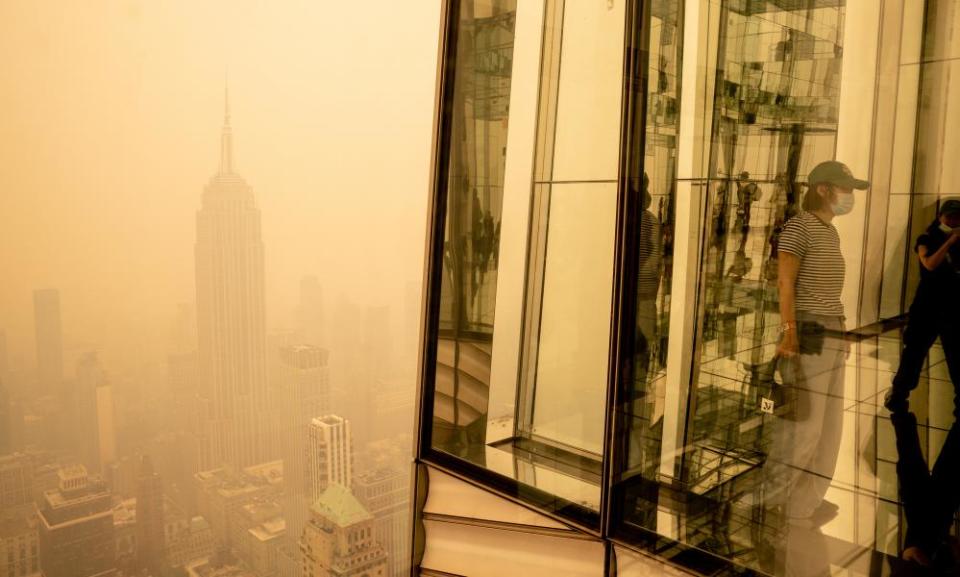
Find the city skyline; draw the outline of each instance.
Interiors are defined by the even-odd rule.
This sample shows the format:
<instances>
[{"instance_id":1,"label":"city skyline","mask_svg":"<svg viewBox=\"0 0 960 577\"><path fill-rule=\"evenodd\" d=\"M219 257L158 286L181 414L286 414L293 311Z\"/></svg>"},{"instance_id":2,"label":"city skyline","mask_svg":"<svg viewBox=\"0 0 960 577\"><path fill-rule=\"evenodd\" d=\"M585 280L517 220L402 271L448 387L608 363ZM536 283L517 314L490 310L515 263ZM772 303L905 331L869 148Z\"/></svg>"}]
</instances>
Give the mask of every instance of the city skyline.
<instances>
[{"instance_id":1,"label":"city skyline","mask_svg":"<svg viewBox=\"0 0 960 577\"><path fill-rule=\"evenodd\" d=\"M417 7L411 25L398 30L394 23L412 9L383 2L376 23L347 7L299 3L270 7L251 1L151 5L135 0L81 6L0 5L0 110L0 190L0 269L12 272L0 288L0 471L6 505L0 519L0 544L15 538L28 553L11 549L27 576L86 567L105 574L204 575L298 575L302 531L314 516L309 494L309 419L335 416L349 422L353 440L339 447L341 460L365 480L367 493L389 483L389 498L366 496L363 537L395 574L410 555L400 524L407 523L419 312L439 6ZM358 26L373 36L354 58L340 58L340 49ZM86 549L70 548L69 526L97 526ZM246 223L237 226L234 209L217 206L217 196L241 197ZM229 111L224 110L224 72L229 69ZM225 231L245 242L208 241ZM43 534L44 506L57 529Z\"/></svg>"},{"instance_id":2,"label":"city skyline","mask_svg":"<svg viewBox=\"0 0 960 577\"><path fill-rule=\"evenodd\" d=\"M217 148L220 134L212 120L222 115L224 70L229 69L235 125L242 129L238 155L248 181L257 189L265 221L267 331L273 333L296 329L300 279L312 275L321 280L325 308L331 311L342 294L360 305L400 307L406 284L419 287L429 157L407 146L414 137L428 148L432 109L432 79L438 9L430 7L415 25L383 36L407 42L410 50L360 54L350 62L319 56L334 53L345 31L331 22L357 22L358 15L341 7L291 6L278 11L250 2L215 2L199 7L177 2L126 10L104 6L61 8L62 18L47 19L45 6L3 6L4 22L22 22L0 41L6 55L30 53L38 64L29 70L10 65L0 102L9 123L0 135L0 155L9 160L0 178L2 189L18 193L0 195L0 268L19 272L0 288L0 325L7 334L10 367L21 372L35 363L30 295L37 288L57 288L61 294L64 317L65 368L92 347L119 378L144 370L138 360L164 351L180 304L193 302L193 221L199 192L219 160L208 153ZM400 85L409 74L420 74L428 82L383 96L389 105L375 104L381 83ZM408 10L385 4L383 22L367 23L366 30L389 29L388 15ZM38 38L48 38L63 50L35 54L30 48ZM359 221L378 233L367 241L354 237ZM329 81L349 77L353 96ZM315 34L317 21L332 29L329 34ZM89 78L82 91L69 78ZM184 51L168 49L172 34ZM366 117L336 111L367 109ZM127 334L142 335L133 344Z\"/></svg>"},{"instance_id":3,"label":"city skyline","mask_svg":"<svg viewBox=\"0 0 960 577\"><path fill-rule=\"evenodd\" d=\"M5 449L31 469L42 460L57 486L31 479L21 481L39 498L40 515L39 552L33 567L66 575L70 565L122 576L138 569L165 576L170 567L199 563L265 576L297 566L313 527L340 520L323 518L316 505L331 487L347 492L364 528L353 528L376 554L379 574L401 574L410 556L404 530L410 475L382 464L393 459L389 439L403 440L413 418L408 396L394 392L373 404L384 379L407 377L412 391L412 373L398 368L395 338L389 336L391 307L379 305L363 308L354 330L329 330L320 278L310 275L301 278L297 328L278 338L267 330L264 289L266 262L257 197L235 165L229 94L225 92L219 168L204 189L196 216L196 304L181 306L165 360L168 382L161 391L121 384L115 398L110 366L102 362L94 345L73 360L65 351L61 293L56 287L34 291L36 365L33 370L5 371L0 377L13 382L14 395L3 394L3 415L17 415L25 431L15 437L5 433ZM377 479L365 483L365 500L374 510L374 516L352 494L352 478L356 473L388 479L390 496L379 496ZM18 508L4 530L33 535L33 511ZM357 450L345 412L355 419L372 421L361 427L365 467L355 464ZM69 526L97 527L82 549L69 545ZM413 300L408 287L400 296L400 322L411 323ZM334 377L327 371L331 348L342 352L343 363ZM324 559L311 552L311 562L354 565L360 558ZM342 326L355 305L347 304L329 317ZM140 403L157 399L165 409L184 413L176 418ZM172 438L155 427L166 420L178 427ZM134 423L134 415L143 411L154 427ZM13 399L27 408L25 413L13 413ZM89 503L96 503L95 516L88 518Z\"/></svg>"}]
</instances>

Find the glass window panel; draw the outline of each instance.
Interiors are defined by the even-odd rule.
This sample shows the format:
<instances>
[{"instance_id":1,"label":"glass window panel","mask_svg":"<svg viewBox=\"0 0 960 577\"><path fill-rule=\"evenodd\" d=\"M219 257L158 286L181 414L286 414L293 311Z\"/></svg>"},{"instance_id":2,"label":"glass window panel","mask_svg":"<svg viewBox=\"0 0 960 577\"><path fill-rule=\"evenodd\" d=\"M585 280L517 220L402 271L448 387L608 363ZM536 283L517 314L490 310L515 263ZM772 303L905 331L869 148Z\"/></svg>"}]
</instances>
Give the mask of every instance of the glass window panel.
<instances>
[{"instance_id":1,"label":"glass window panel","mask_svg":"<svg viewBox=\"0 0 960 577\"><path fill-rule=\"evenodd\" d=\"M835 315L830 319L799 307L801 352L792 364L776 360L781 337L780 245L785 224L802 213L810 169L837 154L838 131L853 134L858 114L840 115L841 78L846 100L856 93L862 68L844 77L844 31L853 31L847 39L880 37L882 66L901 65L901 50L913 50L917 31L883 19L903 11L887 5L879 32L869 23L846 21L864 14L840 1L814 2L727 0L695 15L705 30L685 52L689 58L718 38L715 86L707 86L712 109L703 125L709 139L701 245L695 247L699 263L696 341L673 344L693 349L691 390L676 430L665 431L658 409L657 365L643 356L642 304L637 304L638 327L630 383L621 383L613 517L623 514L622 537L676 558L701 573L713 573L711 560L723 559L769 574L832 574L840 567L853 574L873 572L886 554L902 554L905 536L903 485L924 476L942 451L953 451L948 431L953 427L950 375L942 350L934 346L910 405L917 419L889 419L882 398L900 362L901 336L895 330L873 334ZM875 305L881 317L899 315L903 285L916 286L918 266L910 251L917 234L931 222L957 167L944 164L957 136L949 132L957 101L948 97L952 63L930 62L923 71L901 66L894 94L881 94L871 125L887 142L895 125L899 141L882 143L896 156L897 167L873 171L884 179L884 196L869 197L890 215L859 223L835 223L847 263L846 288L863 312ZM633 111L633 132L649 138L642 148L634 135L626 149L635 180L656 165L648 140L657 129L653 116ZM862 284L862 241L875 235L886 243L883 258L867 258L863 267L883 266L872 278L883 278L883 299ZM656 73L652 58L632 73L635 83L646 84L647 109L657 106L652 86ZM639 44L652 56L658 44L656 1ZM772 407L764 404L772 380L795 383L793 400L778 396ZM946 50L951 42L944 38L926 41L925 54ZM705 143L695 142L672 149L680 159ZM679 452L668 449L667 434L683 439ZM657 222L669 231L673 225L669 214ZM916 151L912 145L914 116L918 125ZM679 462L675 476L662 462ZM942 3L932 3L930 9L946 15ZM920 22L911 6L907 22ZM914 191L904 188L912 170ZM699 120L698 113L684 112L684 119ZM854 339L844 333L855 327L860 331ZM900 52L882 43L901 42ZM918 463L912 474L903 463Z\"/></svg>"},{"instance_id":2,"label":"glass window panel","mask_svg":"<svg viewBox=\"0 0 960 577\"><path fill-rule=\"evenodd\" d=\"M622 78L622 45L624 2L588 4L549 0L536 9L536 2L520 7L494 2L484 19L511 12L513 37L503 33L499 46L518 50L510 76L488 79L476 63L483 18L461 7L452 95L445 104L451 111L450 155L433 414L432 447L515 482L506 490L593 527L599 521L600 483L609 358L611 304L618 202L619 108ZM519 147L504 150L508 110L526 110L528 92L537 114L528 134L513 134L509 141ZM508 106L477 115L477 86L493 89ZM518 176L527 139L534 153L533 180ZM577 182L555 182L556 167L563 165L580 175ZM516 318L494 319L501 310L521 312ZM509 373L511 345L518 356L516 369ZM501 227L512 243L499 247ZM601 181L592 166L609 167ZM516 126L528 126L524 117Z\"/></svg>"},{"instance_id":3,"label":"glass window panel","mask_svg":"<svg viewBox=\"0 0 960 577\"><path fill-rule=\"evenodd\" d=\"M461 457L482 463L490 376L491 353L497 281L498 243L502 204L516 9L515 0L462 1L457 5L456 44L453 55L455 75L449 101L449 161L446 174L446 208L440 294L440 312L432 430L432 440L435 447Z\"/></svg>"},{"instance_id":4,"label":"glass window panel","mask_svg":"<svg viewBox=\"0 0 960 577\"><path fill-rule=\"evenodd\" d=\"M539 323L536 357L527 362L536 368L524 385L537 389L532 399L529 434L599 456L602 450L607 369L609 357L610 306L616 213L616 183L595 184L555 184L547 188L549 220L545 244L542 286L530 286L531 292L539 292L540 308L528 322Z\"/></svg>"},{"instance_id":5,"label":"glass window panel","mask_svg":"<svg viewBox=\"0 0 960 577\"><path fill-rule=\"evenodd\" d=\"M552 179L556 181L600 180L615 180L618 174L620 122L620 102L622 94L622 72L625 2L621 0L614 1L588 2L570 0L563 3L562 30L557 30L562 40L562 50L559 66L559 87L558 91Z\"/></svg>"}]
</instances>

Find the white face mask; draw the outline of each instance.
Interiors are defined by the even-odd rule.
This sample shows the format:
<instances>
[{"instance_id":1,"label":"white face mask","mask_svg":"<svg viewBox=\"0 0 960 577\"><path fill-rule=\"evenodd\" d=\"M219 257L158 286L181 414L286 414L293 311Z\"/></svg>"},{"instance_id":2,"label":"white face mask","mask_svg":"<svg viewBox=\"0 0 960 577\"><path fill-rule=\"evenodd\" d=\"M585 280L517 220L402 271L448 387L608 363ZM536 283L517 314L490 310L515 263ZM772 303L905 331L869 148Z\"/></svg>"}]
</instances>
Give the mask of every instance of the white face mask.
<instances>
[{"instance_id":1,"label":"white face mask","mask_svg":"<svg viewBox=\"0 0 960 577\"><path fill-rule=\"evenodd\" d=\"M838 194L835 202L831 206L832 212L838 216L847 214L851 212L855 204L855 198L853 194L847 193Z\"/></svg>"},{"instance_id":2,"label":"white face mask","mask_svg":"<svg viewBox=\"0 0 960 577\"><path fill-rule=\"evenodd\" d=\"M955 229L941 222L939 225L940 230L945 233L947 234L951 234Z\"/></svg>"}]
</instances>

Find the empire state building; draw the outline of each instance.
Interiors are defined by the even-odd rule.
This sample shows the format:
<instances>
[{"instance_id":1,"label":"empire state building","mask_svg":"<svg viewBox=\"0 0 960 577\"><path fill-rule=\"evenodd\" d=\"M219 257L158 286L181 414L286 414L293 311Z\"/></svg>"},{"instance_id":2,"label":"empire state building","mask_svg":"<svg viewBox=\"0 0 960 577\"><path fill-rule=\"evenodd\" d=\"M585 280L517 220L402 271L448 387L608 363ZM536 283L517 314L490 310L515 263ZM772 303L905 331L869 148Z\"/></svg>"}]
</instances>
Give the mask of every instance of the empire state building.
<instances>
[{"instance_id":1,"label":"empire state building","mask_svg":"<svg viewBox=\"0 0 960 577\"><path fill-rule=\"evenodd\" d=\"M264 413L267 402L265 343L264 249L261 237L261 218L252 189L234 169L232 132L227 98L221 139L220 168L205 187L197 217L195 254L199 353L199 429L198 464L201 471L229 465L239 468L265 461L271 450L268 421Z\"/></svg>"}]
</instances>

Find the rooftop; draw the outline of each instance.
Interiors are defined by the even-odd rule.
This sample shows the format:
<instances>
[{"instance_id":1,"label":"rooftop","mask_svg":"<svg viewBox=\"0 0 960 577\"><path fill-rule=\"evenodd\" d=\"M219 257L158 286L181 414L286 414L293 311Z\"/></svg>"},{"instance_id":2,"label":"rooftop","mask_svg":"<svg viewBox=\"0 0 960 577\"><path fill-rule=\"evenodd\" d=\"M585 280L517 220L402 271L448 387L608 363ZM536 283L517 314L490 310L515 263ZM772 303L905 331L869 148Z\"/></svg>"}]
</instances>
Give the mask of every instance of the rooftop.
<instances>
[{"instance_id":1,"label":"rooftop","mask_svg":"<svg viewBox=\"0 0 960 577\"><path fill-rule=\"evenodd\" d=\"M250 529L249 533L253 535L256 539L262 542L273 540L285 535L286 531L286 524L284 519L277 517Z\"/></svg>"},{"instance_id":2,"label":"rooftop","mask_svg":"<svg viewBox=\"0 0 960 577\"><path fill-rule=\"evenodd\" d=\"M338 484L331 484L312 506L312 511L316 514L343 528L349 527L359 523L374 519L371 515L357 499L348 488Z\"/></svg>"}]
</instances>

